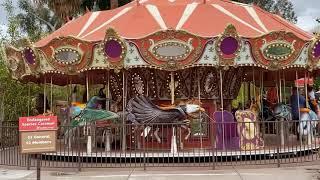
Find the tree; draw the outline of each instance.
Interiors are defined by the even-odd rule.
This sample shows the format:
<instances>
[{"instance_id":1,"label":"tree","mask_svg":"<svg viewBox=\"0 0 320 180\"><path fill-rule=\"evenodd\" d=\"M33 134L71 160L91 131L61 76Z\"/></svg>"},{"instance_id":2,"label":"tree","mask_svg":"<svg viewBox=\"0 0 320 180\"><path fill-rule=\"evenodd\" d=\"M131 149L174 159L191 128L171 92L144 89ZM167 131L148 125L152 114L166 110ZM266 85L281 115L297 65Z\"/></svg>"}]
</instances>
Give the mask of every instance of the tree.
<instances>
[{"instance_id":1,"label":"tree","mask_svg":"<svg viewBox=\"0 0 320 180\"><path fill-rule=\"evenodd\" d=\"M38 41L41 37L54 31L62 25L62 21L46 6L42 6L35 4L28 0L18 0L19 13L15 13L14 8L12 4L12 0L5 0L4 4L1 4L4 8L7 14L8 23L7 25L8 29L7 33L9 36L7 40L10 40L9 44L19 44L15 42L21 42L21 38L26 38L33 42Z\"/></svg>"},{"instance_id":2,"label":"tree","mask_svg":"<svg viewBox=\"0 0 320 180\"><path fill-rule=\"evenodd\" d=\"M28 0L19 0L18 5L20 9L21 10L19 14L17 14L15 18L19 20L20 29L24 34L25 32L27 36L30 40L35 41L39 40L44 34L47 34L52 32L59 28L62 24L63 23L60 18L57 17L47 6L43 6L38 4L35 4Z\"/></svg>"},{"instance_id":3,"label":"tree","mask_svg":"<svg viewBox=\"0 0 320 180\"><path fill-rule=\"evenodd\" d=\"M295 13L293 8L293 4L288 0L246 0L234 0L232 1L248 4L254 4L265 10L279 15L285 19L293 23L296 23L297 21L297 17Z\"/></svg>"},{"instance_id":4,"label":"tree","mask_svg":"<svg viewBox=\"0 0 320 180\"><path fill-rule=\"evenodd\" d=\"M68 20L71 18L69 17L74 17L87 11L106 10L127 4L128 3L132 1L130 0L34 0L37 4L42 5L48 5L49 8L58 16L63 19Z\"/></svg>"},{"instance_id":5,"label":"tree","mask_svg":"<svg viewBox=\"0 0 320 180\"><path fill-rule=\"evenodd\" d=\"M273 8L273 12L274 12L284 18L294 23L298 22L297 21L297 17L294 11L293 5L290 1L286 0L278 0L275 4Z\"/></svg>"}]
</instances>

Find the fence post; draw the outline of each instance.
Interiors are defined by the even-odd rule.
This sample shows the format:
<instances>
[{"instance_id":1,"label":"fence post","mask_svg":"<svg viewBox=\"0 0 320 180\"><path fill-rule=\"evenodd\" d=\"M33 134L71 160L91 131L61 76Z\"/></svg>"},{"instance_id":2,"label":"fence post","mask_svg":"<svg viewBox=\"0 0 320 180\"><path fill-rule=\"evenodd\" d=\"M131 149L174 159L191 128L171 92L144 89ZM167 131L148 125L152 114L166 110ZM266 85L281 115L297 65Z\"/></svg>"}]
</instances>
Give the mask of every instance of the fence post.
<instances>
[{"instance_id":1,"label":"fence post","mask_svg":"<svg viewBox=\"0 0 320 180\"><path fill-rule=\"evenodd\" d=\"M37 174L36 172L37 176L37 180L40 180L41 178L41 154L38 154L36 155L37 159L37 164L36 168L37 172L36 170Z\"/></svg>"},{"instance_id":2,"label":"fence post","mask_svg":"<svg viewBox=\"0 0 320 180\"><path fill-rule=\"evenodd\" d=\"M30 170L30 165L31 161L30 160L30 156L31 155L27 154L27 170Z\"/></svg>"},{"instance_id":3,"label":"fence post","mask_svg":"<svg viewBox=\"0 0 320 180\"><path fill-rule=\"evenodd\" d=\"M78 156L78 160L77 158L78 164L78 170L80 173L81 169L81 146L80 131L80 127L77 127L77 142Z\"/></svg>"}]
</instances>

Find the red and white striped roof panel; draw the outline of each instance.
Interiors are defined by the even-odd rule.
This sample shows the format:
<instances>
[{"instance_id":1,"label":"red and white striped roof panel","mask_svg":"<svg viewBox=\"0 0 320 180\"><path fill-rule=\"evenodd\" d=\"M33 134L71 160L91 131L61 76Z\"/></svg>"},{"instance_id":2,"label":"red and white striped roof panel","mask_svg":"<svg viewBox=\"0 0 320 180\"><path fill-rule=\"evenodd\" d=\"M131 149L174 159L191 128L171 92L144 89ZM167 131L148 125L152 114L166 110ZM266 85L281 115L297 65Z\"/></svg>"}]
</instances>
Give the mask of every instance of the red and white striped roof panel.
<instances>
[{"instance_id":1,"label":"red and white striped roof panel","mask_svg":"<svg viewBox=\"0 0 320 180\"><path fill-rule=\"evenodd\" d=\"M196 35L204 37L214 37L222 33L228 24L233 24L240 35L248 38L260 36L268 33L272 31L280 31L280 30L292 32L300 38L304 40L310 40L312 36L290 23L275 15L265 11L256 6L237 3L226 0L140 0L138 4L136 0L115 10L90 12L66 24L55 32L39 41L35 45L39 47L44 46L54 38L66 36L71 36L88 41L100 41L104 39L106 29L110 27L114 28L122 37L129 39L139 39L155 32L168 29L184 30Z\"/></svg>"}]
</instances>

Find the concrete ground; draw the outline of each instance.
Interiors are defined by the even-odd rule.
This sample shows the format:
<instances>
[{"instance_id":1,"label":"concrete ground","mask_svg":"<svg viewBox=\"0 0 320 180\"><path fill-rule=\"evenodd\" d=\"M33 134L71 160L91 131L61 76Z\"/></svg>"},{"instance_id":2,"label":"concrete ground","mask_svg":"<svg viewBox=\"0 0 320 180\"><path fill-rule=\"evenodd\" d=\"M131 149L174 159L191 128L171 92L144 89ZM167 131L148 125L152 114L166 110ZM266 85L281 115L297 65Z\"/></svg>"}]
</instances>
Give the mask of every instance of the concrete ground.
<instances>
[{"instance_id":1,"label":"concrete ground","mask_svg":"<svg viewBox=\"0 0 320 180\"><path fill-rule=\"evenodd\" d=\"M41 171L41 179L48 180L98 180L102 179L115 180L213 180L266 180L320 180L320 165L314 165L312 166L302 166L282 168L263 168L253 169L255 167L250 167L251 169L238 169L242 167L231 168L223 170L205 170L201 168L187 168L183 169L179 168L163 168L144 171L140 169L90 169L82 172L78 172L68 169L64 171ZM24 170L10 169L0 168L0 180L24 179L29 180L36 180L36 172L33 170L28 171Z\"/></svg>"}]
</instances>

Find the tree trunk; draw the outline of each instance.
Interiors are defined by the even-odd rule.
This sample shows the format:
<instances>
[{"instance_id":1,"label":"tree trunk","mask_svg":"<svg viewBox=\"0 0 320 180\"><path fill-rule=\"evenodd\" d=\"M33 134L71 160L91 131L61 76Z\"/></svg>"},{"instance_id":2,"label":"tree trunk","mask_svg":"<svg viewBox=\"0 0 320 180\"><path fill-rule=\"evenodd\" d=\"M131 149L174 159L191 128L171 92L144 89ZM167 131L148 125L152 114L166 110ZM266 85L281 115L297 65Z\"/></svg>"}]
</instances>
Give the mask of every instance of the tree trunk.
<instances>
[{"instance_id":1,"label":"tree trunk","mask_svg":"<svg viewBox=\"0 0 320 180\"><path fill-rule=\"evenodd\" d=\"M110 0L110 9L114 9L118 7L118 0Z\"/></svg>"}]
</instances>

